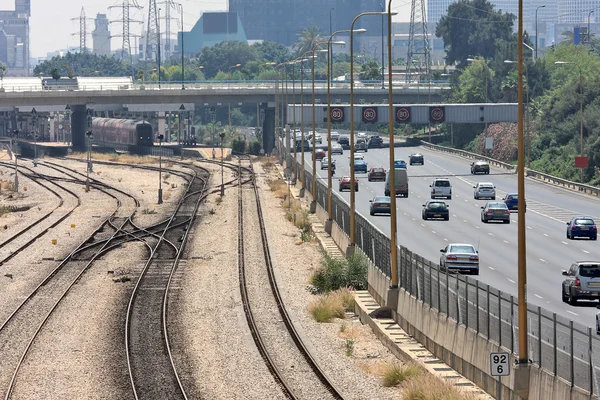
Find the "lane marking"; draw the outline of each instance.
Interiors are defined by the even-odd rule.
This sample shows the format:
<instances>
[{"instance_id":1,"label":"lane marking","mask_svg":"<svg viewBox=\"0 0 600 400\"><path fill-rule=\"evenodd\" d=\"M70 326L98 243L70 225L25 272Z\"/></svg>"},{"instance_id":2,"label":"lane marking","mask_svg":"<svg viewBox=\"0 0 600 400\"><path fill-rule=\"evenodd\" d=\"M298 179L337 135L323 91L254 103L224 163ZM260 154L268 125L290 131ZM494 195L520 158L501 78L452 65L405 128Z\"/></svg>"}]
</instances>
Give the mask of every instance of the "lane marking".
<instances>
[{"instance_id":1,"label":"lane marking","mask_svg":"<svg viewBox=\"0 0 600 400\"><path fill-rule=\"evenodd\" d=\"M567 310L567 312L573 315L578 316L578 314L569 310Z\"/></svg>"},{"instance_id":2,"label":"lane marking","mask_svg":"<svg viewBox=\"0 0 600 400\"><path fill-rule=\"evenodd\" d=\"M493 267L487 267L491 270L495 270L495 268Z\"/></svg>"},{"instance_id":3,"label":"lane marking","mask_svg":"<svg viewBox=\"0 0 600 400\"><path fill-rule=\"evenodd\" d=\"M545 233L543 235L547 237L549 237L549 235Z\"/></svg>"},{"instance_id":4,"label":"lane marking","mask_svg":"<svg viewBox=\"0 0 600 400\"><path fill-rule=\"evenodd\" d=\"M488 235L493 236L495 236L493 233L489 232L488 231Z\"/></svg>"},{"instance_id":5,"label":"lane marking","mask_svg":"<svg viewBox=\"0 0 600 400\"><path fill-rule=\"evenodd\" d=\"M532 227L528 226L527 225L527 229L534 229Z\"/></svg>"},{"instance_id":6,"label":"lane marking","mask_svg":"<svg viewBox=\"0 0 600 400\"><path fill-rule=\"evenodd\" d=\"M515 281L509 278L506 278L508 281L514 284L517 283Z\"/></svg>"},{"instance_id":7,"label":"lane marking","mask_svg":"<svg viewBox=\"0 0 600 400\"><path fill-rule=\"evenodd\" d=\"M567 245L568 245L568 243L564 241L561 241L562 244Z\"/></svg>"},{"instance_id":8,"label":"lane marking","mask_svg":"<svg viewBox=\"0 0 600 400\"><path fill-rule=\"evenodd\" d=\"M547 261L541 258L539 260L544 263L547 263Z\"/></svg>"},{"instance_id":9,"label":"lane marking","mask_svg":"<svg viewBox=\"0 0 600 400\"><path fill-rule=\"evenodd\" d=\"M534 297L535 296L540 299L543 299L543 297L539 295L534 293Z\"/></svg>"},{"instance_id":10,"label":"lane marking","mask_svg":"<svg viewBox=\"0 0 600 400\"><path fill-rule=\"evenodd\" d=\"M510 243L506 240L503 240L503 243L504 241L507 245L508 244Z\"/></svg>"},{"instance_id":11,"label":"lane marking","mask_svg":"<svg viewBox=\"0 0 600 400\"><path fill-rule=\"evenodd\" d=\"M588 251L584 249L582 249L583 252L587 254L589 254L589 251Z\"/></svg>"}]
</instances>

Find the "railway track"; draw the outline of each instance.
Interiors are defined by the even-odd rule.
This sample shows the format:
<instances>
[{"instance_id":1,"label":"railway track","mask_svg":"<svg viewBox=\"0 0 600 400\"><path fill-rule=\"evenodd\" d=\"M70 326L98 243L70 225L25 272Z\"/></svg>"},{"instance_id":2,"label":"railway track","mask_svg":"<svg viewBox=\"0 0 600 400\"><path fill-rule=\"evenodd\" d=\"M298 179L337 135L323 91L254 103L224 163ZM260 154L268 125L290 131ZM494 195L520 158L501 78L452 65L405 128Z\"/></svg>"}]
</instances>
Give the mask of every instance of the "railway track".
<instances>
[{"instance_id":1,"label":"railway track","mask_svg":"<svg viewBox=\"0 0 600 400\"><path fill-rule=\"evenodd\" d=\"M196 167L196 175L189 183L186 192L174 211L156 245L151 249L151 253L133 290L127 309L125 336L126 353L132 391L135 399L188 399L174 361L171 349L168 327L168 301L173 282L177 280L179 272L184 266L184 262L181 258L190 231L201 203L207 197L208 181L208 170ZM178 229L169 229L174 225Z\"/></svg>"},{"instance_id":2,"label":"railway track","mask_svg":"<svg viewBox=\"0 0 600 400\"><path fill-rule=\"evenodd\" d=\"M241 164L241 156L238 176L239 182L238 187L238 260L240 288L246 318L256 345L269 370L279 384L283 393L290 399L308 398L325 399L343 399L343 395L323 372L298 333L287 311L276 281L270 253L266 229L263 216L258 189L251 166L245 170L252 175L249 183L251 190L242 184L243 174ZM262 250L263 261L262 266L267 274L275 306L279 315L285 326L275 335L271 334L270 338L288 335L284 342L288 344L287 349L281 349L281 341L274 345L269 345L269 338L262 332L261 323L253 310L252 297L247 269L248 265L246 254L247 249L251 251L258 248ZM245 210L251 209L251 204L246 206L245 201L255 204L258 229L250 227L257 225L248 222L252 216L246 215ZM296 352L293 365L285 365L285 357L280 356L282 351L288 353ZM253 237L256 243L251 243ZM246 196L251 199L245 200Z\"/></svg>"}]
</instances>

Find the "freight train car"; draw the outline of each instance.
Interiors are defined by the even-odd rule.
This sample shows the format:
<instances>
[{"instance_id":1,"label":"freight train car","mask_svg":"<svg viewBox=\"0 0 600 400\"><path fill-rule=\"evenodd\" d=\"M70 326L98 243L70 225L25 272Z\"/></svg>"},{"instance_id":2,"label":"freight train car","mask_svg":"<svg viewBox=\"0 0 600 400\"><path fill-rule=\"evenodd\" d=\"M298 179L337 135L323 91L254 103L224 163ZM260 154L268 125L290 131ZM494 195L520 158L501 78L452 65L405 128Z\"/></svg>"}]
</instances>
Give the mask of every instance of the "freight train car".
<instances>
[{"instance_id":1,"label":"freight train car","mask_svg":"<svg viewBox=\"0 0 600 400\"><path fill-rule=\"evenodd\" d=\"M145 121L141 121L126 119L98 118L92 118L92 125L93 141L95 145L140 154L148 153L148 148L153 146L153 129L151 124Z\"/></svg>"}]
</instances>

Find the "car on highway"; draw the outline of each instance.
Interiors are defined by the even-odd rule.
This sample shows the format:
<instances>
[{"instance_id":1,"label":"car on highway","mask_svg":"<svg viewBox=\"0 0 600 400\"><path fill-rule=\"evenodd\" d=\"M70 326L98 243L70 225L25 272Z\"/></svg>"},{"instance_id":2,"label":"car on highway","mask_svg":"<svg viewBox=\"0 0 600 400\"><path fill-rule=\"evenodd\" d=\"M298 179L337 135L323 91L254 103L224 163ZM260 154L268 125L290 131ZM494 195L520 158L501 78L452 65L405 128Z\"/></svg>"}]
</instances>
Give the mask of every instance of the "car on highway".
<instances>
[{"instance_id":1,"label":"car on highway","mask_svg":"<svg viewBox=\"0 0 600 400\"><path fill-rule=\"evenodd\" d=\"M479 173L484 174L489 174L490 170L489 164L487 161L483 160L479 160L474 162L471 164L471 174L477 174Z\"/></svg>"},{"instance_id":2,"label":"car on highway","mask_svg":"<svg viewBox=\"0 0 600 400\"><path fill-rule=\"evenodd\" d=\"M351 178L348 176L344 176L339 179L339 191L341 192L344 190L350 190L351 188ZM354 181L355 183L355 192L359 191L358 186L358 180L356 177Z\"/></svg>"},{"instance_id":3,"label":"car on highway","mask_svg":"<svg viewBox=\"0 0 600 400\"><path fill-rule=\"evenodd\" d=\"M390 214L391 212L391 200L389 196L377 196L370 201L370 215L374 215L379 213Z\"/></svg>"},{"instance_id":4,"label":"car on highway","mask_svg":"<svg viewBox=\"0 0 600 400\"><path fill-rule=\"evenodd\" d=\"M368 145L365 139L360 138L356 141L355 146L355 150L356 152L361 151L368 152Z\"/></svg>"},{"instance_id":5,"label":"car on highway","mask_svg":"<svg viewBox=\"0 0 600 400\"><path fill-rule=\"evenodd\" d=\"M594 300L600 300L600 261L578 261L573 263L567 271L562 271L562 275L567 277L562 283L562 301L574 305L581 299Z\"/></svg>"},{"instance_id":6,"label":"car on highway","mask_svg":"<svg viewBox=\"0 0 600 400\"><path fill-rule=\"evenodd\" d=\"M321 170L328 169L329 165L329 159L326 157L325 157L321 159L321 163L320 168Z\"/></svg>"},{"instance_id":7,"label":"car on highway","mask_svg":"<svg viewBox=\"0 0 600 400\"><path fill-rule=\"evenodd\" d=\"M331 149L332 155L334 154L338 154L343 155L343 150L342 146L337 143L332 143Z\"/></svg>"},{"instance_id":8,"label":"car on highway","mask_svg":"<svg viewBox=\"0 0 600 400\"><path fill-rule=\"evenodd\" d=\"M354 164L354 171L357 172L362 172L367 173L368 171L368 167L367 163L363 160L357 159L355 159Z\"/></svg>"},{"instance_id":9,"label":"car on highway","mask_svg":"<svg viewBox=\"0 0 600 400\"><path fill-rule=\"evenodd\" d=\"M496 200L496 192L495 187L493 183L487 182L480 182L473 186L474 190L474 199L479 200L477 199L487 198L492 200Z\"/></svg>"},{"instance_id":10,"label":"car on highway","mask_svg":"<svg viewBox=\"0 0 600 400\"><path fill-rule=\"evenodd\" d=\"M369 182L374 181L384 181L385 183L386 177L386 172L385 168L379 166L377 167L371 167L368 173L368 180Z\"/></svg>"},{"instance_id":11,"label":"car on highway","mask_svg":"<svg viewBox=\"0 0 600 400\"><path fill-rule=\"evenodd\" d=\"M452 186L448 178L435 178L431 185L430 184L431 190L431 199L442 197L449 199L453 198L452 197Z\"/></svg>"},{"instance_id":12,"label":"car on highway","mask_svg":"<svg viewBox=\"0 0 600 400\"><path fill-rule=\"evenodd\" d=\"M516 193L509 193L504 197L502 198L510 211L517 210L518 210L518 194ZM525 209L526 207L526 202L525 204Z\"/></svg>"},{"instance_id":13,"label":"car on highway","mask_svg":"<svg viewBox=\"0 0 600 400\"><path fill-rule=\"evenodd\" d=\"M423 220L434 219L438 219L449 220L449 207L444 201L438 200L431 200L423 204L422 217Z\"/></svg>"},{"instance_id":14,"label":"car on highway","mask_svg":"<svg viewBox=\"0 0 600 400\"><path fill-rule=\"evenodd\" d=\"M394 160L394 168L399 169L397 168L402 168L406 169L407 167L406 161L398 159L399 160Z\"/></svg>"},{"instance_id":15,"label":"car on highway","mask_svg":"<svg viewBox=\"0 0 600 400\"><path fill-rule=\"evenodd\" d=\"M365 132L358 132L357 134L357 138L361 139L365 139L365 141L368 137L368 134Z\"/></svg>"},{"instance_id":16,"label":"car on highway","mask_svg":"<svg viewBox=\"0 0 600 400\"><path fill-rule=\"evenodd\" d=\"M454 270L458 272L462 272L475 275L479 275L479 256L478 252L472 244L452 243L439 251L443 254L440 258L440 268L449 272Z\"/></svg>"},{"instance_id":17,"label":"car on highway","mask_svg":"<svg viewBox=\"0 0 600 400\"><path fill-rule=\"evenodd\" d=\"M383 145L383 140L380 136L374 135L370 137L368 141L368 147L371 148L381 148Z\"/></svg>"},{"instance_id":18,"label":"car on highway","mask_svg":"<svg viewBox=\"0 0 600 400\"><path fill-rule=\"evenodd\" d=\"M409 197L409 182L407 173L407 169L403 168L397 168L392 171L388 171L385 184L384 191L385 196L390 196L391 191L390 188L392 176L394 180L395 194L396 196L400 196Z\"/></svg>"},{"instance_id":19,"label":"car on highway","mask_svg":"<svg viewBox=\"0 0 600 400\"><path fill-rule=\"evenodd\" d=\"M579 216L571 219L567 224L566 237L569 239L573 239L576 237L587 237L593 240L597 240L597 227L594 220L590 217L583 216Z\"/></svg>"},{"instance_id":20,"label":"car on highway","mask_svg":"<svg viewBox=\"0 0 600 400\"><path fill-rule=\"evenodd\" d=\"M321 149L316 149L315 152L315 159L317 160L321 160L327 156L325 150Z\"/></svg>"},{"instance_id":21,"label":"car on highway","mask_svg":"<svg viewBox=\"0 0 600 400\"><path fill-rule=\"evenodd\" d=\"M331 131L331 139L332 141L336 141L338 140L340 136L339 132L335 131Z\"/></svg>"},{"instance_id":22,"label":"car on highway","mask_svg":"<svg viewBox=\"0 0 600 400\"><path fill-rule=\"evenodd\" d=\"M424 165L424 157L422 154L418 153L413 153L409 155L409 164L412 165L417 164Z\"/></svg>"},{"instance_id":23,"label":"car on highway","mask_svg":"<svg viewBox=\"0 0 600 400\"><path fill-rule=\"evenodd\" d=\"M309 132L308 138L311 142L312 143L313 139L313 135L315 139L315 143L320 144L322 144L322 139L321 135L317 132Z\"/></svg>"},{"instance_id":24,"label":"car on highway","mask_svg":"<svg viewBox=\"0 0 600 400\"><path fill-rule=\"evenodd\" d=\"M349 138L346 136L339 136L338 140L338 144L345 150L350 149L350 145Z\"/></svg>"},{"instance_id":25,"label":"car on highway","mask_svg":"<svg viewBox=\"0 0 600 400\"><path fill-rule=\"evenodd\" d=\"M510 211L505 203L500 201L490 201L481 207L481 221L485 223L494 220L499 220L505 223L510 224Z\"/></svg>"},{"instance_id":26,"label":"car on highway","mask_svg":"<svg viewBox=\"0 0 600 400\"><path fill-rule=\"evenodd\" d=\"M354 160L364 160L364 154L358 153L354 153Z\"/></svg>"}]
</instances>

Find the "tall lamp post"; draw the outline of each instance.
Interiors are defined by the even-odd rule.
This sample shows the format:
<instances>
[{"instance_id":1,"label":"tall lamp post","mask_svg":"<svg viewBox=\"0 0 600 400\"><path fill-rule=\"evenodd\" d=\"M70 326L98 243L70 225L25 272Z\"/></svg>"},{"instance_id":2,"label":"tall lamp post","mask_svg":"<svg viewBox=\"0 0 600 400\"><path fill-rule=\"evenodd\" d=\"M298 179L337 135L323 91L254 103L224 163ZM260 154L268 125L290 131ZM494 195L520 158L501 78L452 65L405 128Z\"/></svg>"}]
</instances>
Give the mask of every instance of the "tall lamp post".
<instances>
[{"instance_id":1,"label":"tall lamp post","mask_svg":"<svg viewBox=\"0 0 600 400\"><path fill-rule=\"evenodd\" d=\"M383 1L380 5L382 9L381 28L381 68L382 78L381 76L382 89L385 89L384 78L384 27L384 23L385 7Z\"/></svg>"},{"instance_id":2,"label":"tall lamp post","mask_svg":"<svg viewBox=\"0 0 600 400\"><path fill-rule=\"evenodd\" d=\"M328 54L327 68L328 66L327 79L327 130L328 152L328 158L332 160L331 126L331 80L332 68L331 64L332 44L345 45L345 41L337 41L333 42L332 40L335 35L342 33L350 33L350 30L338 30L330 35L327 44ZM325 229L327 233L331 234L332 230L332 168L328 168L328 182L327 205L327 209L328 217L325 225ZM358 34L366 32L366 29L361 28L353 31L352 33L356 33Z\"/></svg>"},{"instance_id":3,"label":"tall lamp post","mask_svg":"<svg viewBox=\"0 0 600 400\"><path fill-rule=\"evenodd\" d=\"M160 14L161 8L158 8L157 11L158 15L157 22L157 30L158 42L157 51L158 71L158 87L160 90L161 84L161 42L160 21Z\"/></svg>"},{"instance_id":4,"label":"tall lamp post","mask_svg":"<svg viewBox=\"0 0 600 400\"><path fill-rule=\"evenodd\" d=\"M34 155L33 166L36 167L38 163L37 154L37 112L35 108L33 108L31 113L32 113L33 136L34 142Z\"/></svg>"},{"instance_id":5,"label":"tall lamp post","mask_svg":"<svg viewBox=\"0 0 600 400\"><path fill-rule=\"evenodd\" d=\"M528 68L525 62L523 65L525 69L526 79L526 117L525 115L526 121L525 127L526 139L525 139L527 150L527 162L526 164L528 169L530 166L530 151L531 147L530 142L530 136L529 123L530 119L529 102L529 93L528 86L529 88ZM517 64L517 61L505 60L504 63L511 64Z\"/></svg>"},{"instance_id":6,"label":"tall lamp post","mask_svg":"<svg viewBox=\"0 0 600 400\"><path fill-rule=\"evenodd\" d=\"M301 86L300 90L301 116L301 178L301 182L300 197L304 197L305 187L305 138L304 115L304 101L303 97L304 89L303 91L304 85L303 86L304 78L304 62L309 60L304 56L308 53L312 53L312 50L309 50L302 55L299 60L301 68L300 82ZM314 131L313 133L313 149L314 147ZM314 53L310 55L314 59Z\"/></svg>"},{"instance_id":7,"label":"tall lamp post","mask_svg":"<svg viewBox=\"0 0 600 400\"><path fill-rule=\"evenodd\" d=\"M538 43L538 19L537 14L538 16L538 11L540 8L544 8L547 6L545 5L541 5L536 8L535 17L535 28L536 32L535 51L535 59L537 59Z\"/></svg>"},{"instance_id":8,"label":"tall lamp post","mask_svg":"<svg viewBox=\"0 0 600 400\"><path fill-rule=\"evenodd\" d=\"M593 9L589 11L588 15L587 34L587 43L590 48L591 48L591 40L590 23L590 19L591 15L594 11L594 9Z\"/></svg>"},{"instance_id":9,"label":"tall lamp post","mask_svg":"<svg viewBox=\"0 0 600 400\"><path fill-rule=\"evenodd\" d=\"M158 204L162 204L163 202L162 181L162 147L161 145L164 138L164 134L159 134L158 133L157 138L159 142L159 178L158 199Z\"/></svg>"},{"instance_id":10,"label":"tall lamp post","mask_svg":"<svg viewBox=\"0 0 600 400\"><path fill-rule=\"evenodd\" d=\"M316 180L316 151L315 138L316 134L315 117L315 60L315 52L328 52L328 49L318 49L320 46L326 44L323 42L319 42L313 47L312 52L312 64L311 68L312 76L311 83L312 81L312 98L311 102L312 106L312 136L313 134L312 143L312 190L312 201L310 205L310 212L315 214L316 210L317 199ZM331 169L332 161L333 160L329 159L329 165L328 169Z\"/></svg>"},{"instance_id":11,"label":"tall lamp post","mask_svg":"<svg viewBox=\"0 0 600 400\"><path fill-rule=\"evenodd\" d=\"M583 110L582 77L582 71L581 67L578 63L574 62L560 61L555 61L555 65L564 65L569 64L576 65L579 70L579 78L580 100L580 157L584 157L583 132ZM580 182L584 184L583 173L583 168L580 168Z\"/></svg>"},{"instance_id":12,"label":"tall lamp post","mask_svg":"<svg viewBox=\"0 0 600 400\"><path fill-rule=\"evenodd\" d=\"M355 179L354 156L354 150L355 146L354 139L354 88L354 73L353 68L354 64L353 59L353 39L354 25L360 17L368 15L385 15L385 12L364 12L357 15L352 22L350 31L350 239L346 253L347 256L351 256L354 252L356 231L355 233L355 199L356 195L355 192L356 188Z\"/></svg>"},{"instance_id":13,"label":"tall lamp post","mask_svg":"<svg viewBox=\"0 0 600 400\"><path fill-rule=\"evenodd\" d=\"M176 4L180 12L181 30L181 62L182 80L182 84L181 89L185 91L185 84L184 86L185 78L184 56L184 29L183 20L184 22L183 15L183 7L182 3L173 3Z\"/></svg>"},{"instance_id":14,"label":"tall lamp post","mask_svg":"<svg viewBox=\"0 0 600 400\"><path fill-rule=\"evenodd\" d=\"M329 38L330 40L333 35L332 30L332 13L335 9L333 6L331 9L330 7L329 16L330 20L329 21L329 30L330 38ZM328 57L328 71L331 66L330 64L333 60L333 57ZM330 81L330 77L328 73L327 80L328 78L328 82ZM331 51L331 47L328 47L328 51L332 52Z\"/></svg>"}]
</instances>

